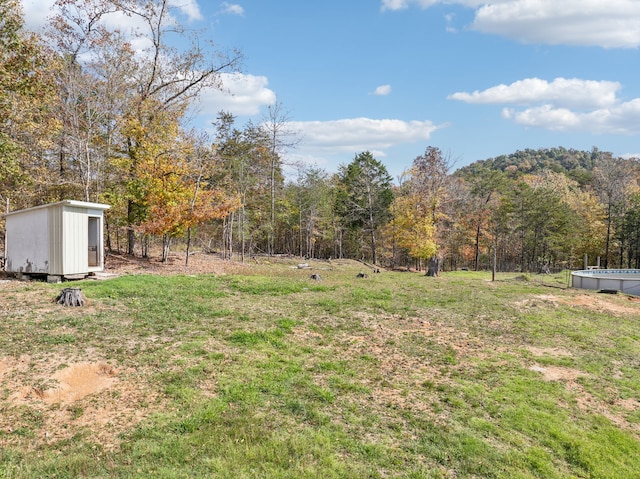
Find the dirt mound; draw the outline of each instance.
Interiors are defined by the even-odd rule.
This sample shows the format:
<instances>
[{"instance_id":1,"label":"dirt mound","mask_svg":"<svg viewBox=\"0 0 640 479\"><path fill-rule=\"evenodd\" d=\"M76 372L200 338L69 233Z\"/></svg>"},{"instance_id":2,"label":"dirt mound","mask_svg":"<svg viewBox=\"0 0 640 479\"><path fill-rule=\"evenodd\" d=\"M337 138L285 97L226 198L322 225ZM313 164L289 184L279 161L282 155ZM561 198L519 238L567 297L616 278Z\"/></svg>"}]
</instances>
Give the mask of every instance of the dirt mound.
<instances>
[{"instance_id":1,"label":"dirt mound","mask_svg":"<svg viewBox=\"0 0 640 479\"><path fill-rule=\"evenodd\" d=\"M39 399L48 404L60 403L67 404L77 401L87 396L111 387L117 380L117 371L106 363L84 363L75 364L60 370L53 374L46 383L55 383L52 387L45 389L25 385L10 397L16 401L28 401L34 399Z\"/></svg>"},{"instance_id":2,"label":"dirt mound","mask_svg":"<svg viewBox=\"0 0 640 479\"><path fill-rule=\"evenodd\" d=\"M566 305L585 308L594 311L628 314L638 314L637 304L640 300L634 297L630 297L626 300L627 304L623 303L625 297L613 297L599 296L595 294L578 294L571 296L564 296L562 297L550 294L537 295L514 304L519 308L523 310L540 307L556 307L561 303Z\"/></svg>"},{"instance_id":3,"label":"dirt mound","mask_svg":"<svg viewBox=\"0 0 640 479\"><path fill-rule=\"evenodd\" d=\"M35 448L41 443L67 439L82 431L91 431L92 439L108 450L118 445L118 435L143 419L150 413L150 409L141 406L156 399L143 384L128 379L134 372L117 370L105 362L80 362L64 366L59 358L51 358L45 363L25 355L18 358L0 358L0 383L8 390L13 391L4 404L5 412L0 418L0 430L8 434L0 438L0 447L21 441L25 428L31 430L29 443ZM28 417L39 419L36 425L26 421Z\"/></svg>"}]
</instances>

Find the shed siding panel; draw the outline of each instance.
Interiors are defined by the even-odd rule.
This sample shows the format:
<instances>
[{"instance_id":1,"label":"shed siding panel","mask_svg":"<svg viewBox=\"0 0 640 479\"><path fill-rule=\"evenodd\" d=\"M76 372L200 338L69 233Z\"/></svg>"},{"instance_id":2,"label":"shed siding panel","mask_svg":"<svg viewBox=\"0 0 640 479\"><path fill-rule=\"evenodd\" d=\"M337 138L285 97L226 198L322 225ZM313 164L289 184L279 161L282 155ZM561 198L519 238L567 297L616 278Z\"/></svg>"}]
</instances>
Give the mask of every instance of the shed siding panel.
<instances>
[{"instance_id":1,"label":"shed siding panel","mask_svg":"<svg viewBox=\"0 0 640 479\"><path fill-rule=\"evenodd\" d=\"M52 275L63 275L63 254L62 250L63 238L63 208L57 204L47 209L49 224L48 229L50 237L49 246L49 269L48 273Z\"/></svg>"},{"instance_id":2,"label":"shed siding panel","mask_svg":"<svg viewBox=\"0 0 640 479\"><path fill-rule=\"evenodd\" d=\"M23 215L7 216L6 221L6 243L5 247L6 261L5 267L6 271L14 273L47 273L49 266L49 240L48 219L47 210L35 210L27 212Z\"/></svg>"},{"instance_id":3,"label":"shed siding panel","mask_svg":"<svg viewBox=\"0 0 640 479\"><path fill-rule=\"evenodd\" d=\"M73 207L65 207L64 211L63 230L63 275L88 273L88 229L86 209Z\"/></svg>"}]
</instances>

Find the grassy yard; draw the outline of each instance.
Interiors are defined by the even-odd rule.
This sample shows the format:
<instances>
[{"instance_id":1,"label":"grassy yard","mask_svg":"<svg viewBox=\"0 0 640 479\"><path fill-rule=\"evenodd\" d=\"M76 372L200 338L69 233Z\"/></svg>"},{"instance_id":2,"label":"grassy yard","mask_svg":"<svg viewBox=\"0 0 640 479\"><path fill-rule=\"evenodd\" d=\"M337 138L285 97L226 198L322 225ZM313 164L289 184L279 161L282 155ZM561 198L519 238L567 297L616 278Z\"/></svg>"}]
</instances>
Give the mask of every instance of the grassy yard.
<instances>
[{"instance_id":1,"label":"grassy yard","mask_svg":"<svg viewBox=\"0 0 640 479\"><path fill-rule=\"evenodd\" d=\"M63 286L40 283L5 282L0 287L0 478L143 478L546 478L640 478L640 303L629 297L566 289L567 275L528 278L501 274L491 283L489 273L454 272L432 279L417 273L386 272L355 278L363 266L353 262L311 263L312 271L284 262L254 266L248 275L128 275L104 281L85 281L71 284L81 288L89 305L68 309L51 302ZM311 272L320 273L322 281L308 279Z\"/></svg>"}]
</instances>

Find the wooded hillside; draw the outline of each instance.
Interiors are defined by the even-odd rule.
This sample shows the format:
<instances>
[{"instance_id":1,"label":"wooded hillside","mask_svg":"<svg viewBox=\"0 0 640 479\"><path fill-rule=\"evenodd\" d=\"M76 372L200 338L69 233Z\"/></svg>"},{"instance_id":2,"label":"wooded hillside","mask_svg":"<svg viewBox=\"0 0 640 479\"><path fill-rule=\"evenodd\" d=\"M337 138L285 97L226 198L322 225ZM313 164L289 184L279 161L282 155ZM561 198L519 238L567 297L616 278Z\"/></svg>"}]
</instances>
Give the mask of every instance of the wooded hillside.
<instances>
[{"instance_id":1,"label":"wooded hillside","mask_svg":"<svg viewBox=\"0 0 640 479\"><path fill-rule=\"evenodd\" d=\"M592 263L600 256L602 266L640 267L640 172L637 159L621 159L594 148L589 152L562 148L527 150L479 161L453 172L454 163L437 148L428 145L396 185L383 164L366 151L346 160L336 173L298 164L298 177L285 179L283 160L287 148L299 141L287 126L289 119L280 104L272 106L262 123L239 125L233 115L222 111L214 121L215 133L210 135L188 128L187 115L203 88L220 88L220 73L236 71L242 55L237 52L220 52L199 41L181 52L166 43L168 34L188 36L177 24L168 26L164 19L171 7L170 0L109 0L57 1L57 14L45 38L23 32L18 0L0 0L0 200L12 210L68 199L102 202L112 205L106 216L106 247L136 255L148 255L151 244L161 244L165 260L173 243L243 261L252 255L295 255L312 258L354 258L396 268L429 266L432 275L440 268L490 268L495 255L498 270L542 271L549 268L580 267L586 254ZM146 50L138 53L119 32L107 29L100 19L115 9L140 19L139 39L145 40Z\"/></svg>"},{"instance_id":2,"label":"wooded hillside","mask_svg":"<svg viewBox=\"0 0 640 479\"><path fill-rule=\"evenodd\" d=\"M529 174L537 174L547 170L564 174L570 178L576 180L583 187L592 181L592 171L601 152L595 147L590 151L583 151L558 147L546 149L530 149L475 162L460 169L459 174L463 176L477 174L482 174L483 169L498 170L510 174L514 178Z\"/></svg>"}]
</instances>

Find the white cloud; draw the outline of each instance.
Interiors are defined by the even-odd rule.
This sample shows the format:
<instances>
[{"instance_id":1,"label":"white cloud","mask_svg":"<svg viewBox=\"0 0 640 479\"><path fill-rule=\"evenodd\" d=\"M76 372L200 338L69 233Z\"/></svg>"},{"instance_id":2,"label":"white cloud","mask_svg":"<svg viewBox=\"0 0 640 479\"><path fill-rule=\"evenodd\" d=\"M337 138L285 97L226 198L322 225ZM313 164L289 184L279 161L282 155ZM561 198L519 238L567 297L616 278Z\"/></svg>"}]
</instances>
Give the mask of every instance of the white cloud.
<instances>
[{"instance_id":1,"label":"white cloud","mask_svg":"<svg viewBox=\"0 0 640 479\"><path fill-rule=\"evenodd\" d=\"M428 140L433 132L446 125L435 125L430 121L406 121L395 119L382 119L354 118L329 121L297 121L291 122L291 127L295 130L302 132L302 148L329 154L341 152L351 153L365 151L377 151L380 156L384 156L384 150L403 143L425 140Z\"/></svg>"},{"instance_id":2,"label":"white cloud","mask_svg":"<svg viewBox=\"0 0 640 479\"><path fill-rule=\"evenodd\" d=\"M382 85L377 87L373 93L374 95L381 96L385 96L390 94L392 90L392 89L391 85L386 84L388 85Z\"/></svg>"},{"instance_id":3,"label":"white cloud","mask_svg":"<svg viewBox=\"0 0 640 479\"><path fill-rule=\"evenodd\" d=\"M618 82L557 78L551 82L537 78L530 78L514 82L509 85L502 84L482 91L477 90L472 93L464 92L459 92L452 94L448 98L474 104L516 104L525 105L550 102L557 106L585 109L586 108L597 108L617 103L616 94L622 87Z\"/></svg>"},{"instance_id":4,"label":"white cloud","mask_svg":"<svg viewBox=\"0 0 640 479\"><path fill-rule=\"evenodd\" d=\"M478 9L472 28L485 33L491 33L505 36L529 43L595 46L601 46L607 48L633 48L640 45L640 3L635 0L562 0L515 0L498 4L487 4Z\"/></svg>"},{"instance_id":5,"label":"white cloud","mask_svg":"<svg viewBox=\"0 0 640 479\"><path fill-rule=\"evenodd\" d=\"M419 8L425 9L438 4L457 4L471 8L475 8L487 3L489 3L485 0L381 0L381 10L384 11L389 10L393 11L406 9L412 6L415 6ZM514 0L493 0L493 4L509 2Z\"/></svg>"},{"instance_id":6,"label":"white cloud","mask_svg":"<svg viewBox=\"0 0 640 479\"><path fill-rule=\"evenodd\" d=\"M267 88L268 82L267 77L234 73L225 73L220 76L223 84L223 90L207 90L203 92L200 102L197 106L197 115L215 118L220 110L231 112L236 116L252 116L258 114L263 106L274 104L276 100L276 95L271 89Z\"/></svg>"},{"instance_id":7,"label":"white cloud","mask_svg":"<svg viewBox=\"0 0 640 479\"><path fill-rule=\"evenodd\" d=\"M55 2L55 0L22 0L22 4L25 23L26 28L33 31L41 31L47 24L47 18L51 13L51 9Z\"/></svg>"},{"instance_id":8,"label":"white cloud","mask_svg":"<svg viewBox=\"0 0 640 479\"><path fill-rule=\"evenodd\" d=\"M201 20L203 17L198 4L197 0L170 0L170 5L175 8L176 8L183 14L191 21L197 20Z\"/></svg>"},{"instance_id":9,"label":"white cloud","mask_svg":"<svg viewBox=\"0 0 640 479\"><path fill-rule=\"evenodd\" d=\"M227 2L223 2L222 5L222 13L243 16L245 12L243 7L241 5L237 4L231 4Z\"/></svg>"},{"instance_id":10,"label":"white cloud","mask_svg":"<svg viewBox=\"0 0 640 479\"><path fill-rule=\"evenodd\" d=\"M348 163L355 155L365 151L371 152L373 156L379 159L385 158L390 173L399 175L405 167L391 156L394 149L429 140L436 130L447 127L447 124L435 125L430 121L406 121L395 119L373 119L360 117L355 118L325 121L294 121L289 124L292 130L300 132L300 144L296 149L288 152L288 158L292 161L321 167L334 172L339 165Z\"/></svg>"},{"instance_id":11,"label":"white cloud","mask_svg":"<svg viewBox=\"0 0 640 479\"><path fill-rule=\"evenodd\" d=\"M456 33L458 32L457 28L453 25L453 23L455 19L455 14L447 14L444 16L446 23L446 25L445 30L449 33Z\"/></svg>"},{"instance_id":12,"label":"white cloud","mask_svg":"<svg viewBox=\"0 0 640 479\"><path fill-rule=\"evenodd\" d=\"M27 29L34 31L40 31L48 25L48 18L54 13L52 9L56 0L21 0L23 8L24 18ZM139 18L127 16L123 14L114 13L109 15L104 18L104 24L111 28L117 28L126 33L134 29L143 27L144 23ZM189 21L201 20L203 18L197 0L170 0L170 6L178 12L186 16ZM172 22L176 20L170 17L168 21Z\"/></svg>"},{"instance_id":13,"label":"white cloud","mask_svg":"<svg viewBox=\"0 0 640 479\"><path fill-rule=\"evenodd\" d=\"M410 6L414 4L422 8L427 8L440 2L442 0L381 0L381 10L393 10L391 11L406 9Z\"/></svg>"},{"instance_id":14,"label":"white cloud","mask_svg":"<svg viewBox=\"0 0 640 479\"><path fill-rule=\"evenodd\" d=\"M640 134L640 98L628 102L622 103L610 108L600 109L587 112L578 112L563 108L557 108L552 105L545 105L520 111L509 109L503 110L503 116L520 125L534 127L540 127L554 131L585 131L594 134L635 135Z\"/></svg>"},{"instance_id":15,"label":"white cloud","mask_svg":"<svg viewBox=\"0 0 640 479\"><path fill-rule=\"evenodd\" d=\"M523 42L559 45L600 46L606 48L635 48L640 46L640 2L635 0L495 0L489 3L485 0L381 0L381 10L401 10L414 6L422 8L428 8L436 4L455 4L475 9L475 18L470 27L479 32L505 36Z\"/></svg>"},{"instance_id":16,"label":"white cloud","mask_svg":"<svg viewBox=\"0 0 640 479\"><path fill-rule=\"evenodd\" d=\"M405 0L382 0L381 5L381 10L397 10L404 9L408 8L408 2Z\"/></svg>"},{"instance_id":17,"label":"white cloud","mask_svg":"<svg viewBox=\"0 0 640 479\"><path fill-rule=\"evenodd\" d=\"M554 131L588 132L594 134L635 135L640 134L640 98L625 102L621 102L616 95L621 88L620 84L616 82L558 78L549 83L536 77L515 82L510 85L500 85L481 91L454 93L447 98L463 101L472 104L519 105L528 107L521 110L511 107L502 109L502 117L522 126L542 128Z\"/></svg>"},{"instance_id":18,"label":"white cloud","mask_svg":"<svg viewBox=\"0 0 640 479\"><path fill-rule=\"evenodd\" d=\"M26 29L33 31L40 32L46 28L49 24L49 19L58 11L53 8L56 0L21 0L22 2L25 25ZM150 42L135 38L132 32L137 29L144 28L144 22L138 17L127 16L121 13L112 13L103 17L103 22L106 27L112 29L117 29L133 38L132 43L135 50L140 50L144 47L148 46ZM185 0L183 7L186 13L194 0ZM175 3L182 2L182 0L173 0ZM195 14L192 10L191 14Z\"/></svg>"}]
</instances>

